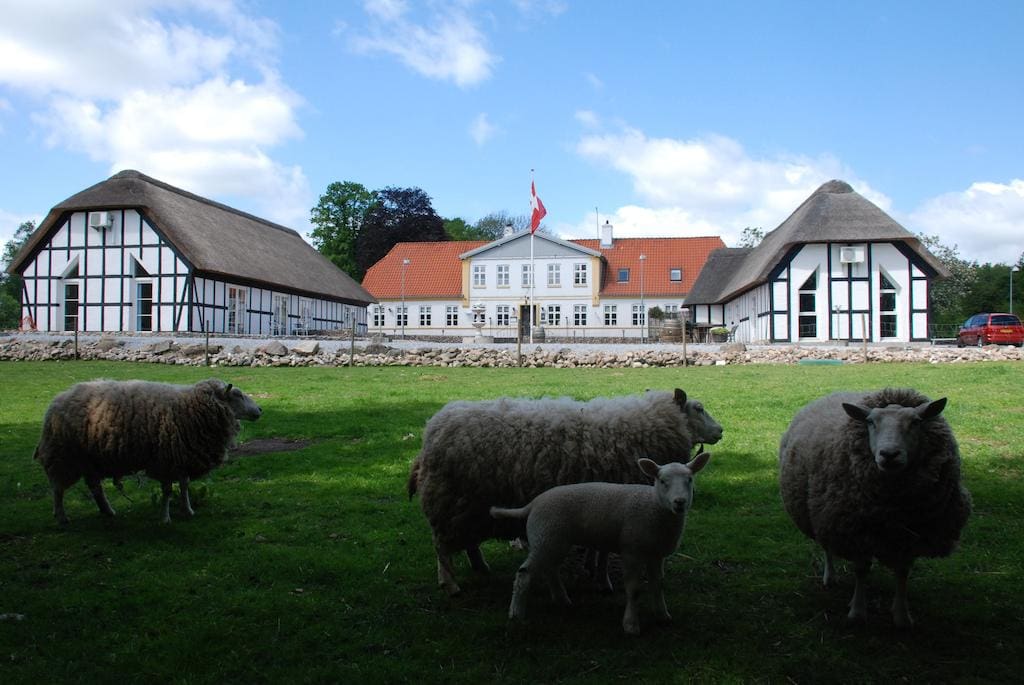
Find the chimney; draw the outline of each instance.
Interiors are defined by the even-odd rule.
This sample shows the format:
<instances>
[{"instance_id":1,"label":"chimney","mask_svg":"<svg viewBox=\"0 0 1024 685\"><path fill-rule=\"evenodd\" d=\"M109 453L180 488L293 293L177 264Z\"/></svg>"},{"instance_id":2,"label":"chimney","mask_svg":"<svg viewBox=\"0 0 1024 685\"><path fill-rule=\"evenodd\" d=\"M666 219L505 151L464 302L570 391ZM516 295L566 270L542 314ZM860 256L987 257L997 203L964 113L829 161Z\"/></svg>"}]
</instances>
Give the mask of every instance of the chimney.
<instances>
[{"instance_id":1,"label":"chimney","mask_svg":"<svg viewBox=\"0 0 1024 685\"><path fill-rule=\"evenodd\" d=\"M601 226L600 237L600 247L607 248L612 247L613 241L613 227L606 218L605 225Z\"/></svg>"},{"instance_id":2,"label":"chimney","mask_svg":"<svg viewBox=\"0 0 1024 685\"><path fill-rule=\"evenodd\" d=\"M503 237L509 237L515 233L515 229L511 221L504 226L503 233Z\"/></svg>"}]
</instances>

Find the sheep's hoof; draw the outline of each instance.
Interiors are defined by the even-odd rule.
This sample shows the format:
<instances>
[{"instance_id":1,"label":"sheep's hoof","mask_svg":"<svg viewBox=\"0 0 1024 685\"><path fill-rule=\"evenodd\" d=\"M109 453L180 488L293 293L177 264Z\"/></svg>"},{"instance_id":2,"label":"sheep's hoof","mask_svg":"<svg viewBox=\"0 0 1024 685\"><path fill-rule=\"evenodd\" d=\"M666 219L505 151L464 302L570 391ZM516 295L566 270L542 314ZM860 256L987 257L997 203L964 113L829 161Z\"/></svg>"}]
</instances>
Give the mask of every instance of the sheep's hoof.
<instances>
[{"instance_id":1,"label":"sheep's hoof","mask_svg":"<svg viewBox=\"0 0 1024 685\"><path fill-rule=\"evenodd\" d=\"M624 619L623 624L623 629L626 634L633 635L640 635L640 628L639 621L633 620L632 621Z\"/></svg>"}]
</instances>

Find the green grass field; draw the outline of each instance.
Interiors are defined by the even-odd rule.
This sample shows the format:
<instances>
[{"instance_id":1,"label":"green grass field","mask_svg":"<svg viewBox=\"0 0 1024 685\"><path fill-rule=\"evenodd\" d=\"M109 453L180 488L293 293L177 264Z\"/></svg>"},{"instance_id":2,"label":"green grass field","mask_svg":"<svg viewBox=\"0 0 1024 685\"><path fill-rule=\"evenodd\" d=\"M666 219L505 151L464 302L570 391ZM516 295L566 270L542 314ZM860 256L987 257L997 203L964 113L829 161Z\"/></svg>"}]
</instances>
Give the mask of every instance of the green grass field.
<instances>
[{"instance_id":1,"label":"green grass field","mask_svg":"<svg viewBox=\"0 0 1024 685\"><path fill-rule=\"evenodd\" d=\"M1024 671L1024 402L1024 365L1004 363L952 365L748 366L603 370L393 368L207 369L153 365L48 362L0 364L0 615L0 682L240 683L555 682L1012 682ZM457 562L463 595L449 599L437 589L429 529L416 501L406 500L405 482L427 419L449 400L518 396L569 395L581 399L677 387L702 400L726 431L700 478L682 547L667 563L666 596L675 623L660 627L645 619L641 638L627 638L620 629L624 596L570 587L575 607L555 607L541 591L532 598L530 620L513 626L505 619L513 574L525 554L497 540L484 546L493 574L473 577L463 557ZM844 620L853 577L844 569L837 589L820 588L818 553L781 511L776 479L777 441L795 412L808 401L836 389L872 389L888 385L914 387L932 397L949 396L946 414L958 437L975 509L959 551L946 560L919 560L911 576L910 603L917 624L910 632L893 629L888 610L894 584L887 570L876 567L871 576L869 624L849 627ZM125 481L125 497L106 486L118 517L103 519L80 483L66 497L70 526L57 528L43 471L31 458L45 408L54 395L76 382L96 378L134 378L189 383L214 374L251 392L265 409L260 422L243 425L242 439L289 438L313 441L302 450L237 457L196 485L196 518L161 526L154 482Z\"/></svg>"}]
</instances>

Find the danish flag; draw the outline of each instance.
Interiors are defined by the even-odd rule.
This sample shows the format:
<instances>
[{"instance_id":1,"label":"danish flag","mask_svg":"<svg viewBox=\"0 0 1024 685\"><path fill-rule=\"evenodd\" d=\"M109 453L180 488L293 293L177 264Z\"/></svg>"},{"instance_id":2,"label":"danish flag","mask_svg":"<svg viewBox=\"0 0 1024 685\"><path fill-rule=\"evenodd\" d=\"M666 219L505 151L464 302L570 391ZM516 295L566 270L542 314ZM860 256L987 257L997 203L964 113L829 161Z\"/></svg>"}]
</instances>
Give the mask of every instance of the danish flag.
<instances>
[{"instance_id":1,"label":"danish flag","mask_svg":"<svg viewBox=\"0 0 1024 685\"><path fill-rule=\"evenodd\" d=\"M541 221L547 214L546 208L536 193L534 181L531 181L531 235L535 232L539 226Z\"/></svg>"}]
</instances>

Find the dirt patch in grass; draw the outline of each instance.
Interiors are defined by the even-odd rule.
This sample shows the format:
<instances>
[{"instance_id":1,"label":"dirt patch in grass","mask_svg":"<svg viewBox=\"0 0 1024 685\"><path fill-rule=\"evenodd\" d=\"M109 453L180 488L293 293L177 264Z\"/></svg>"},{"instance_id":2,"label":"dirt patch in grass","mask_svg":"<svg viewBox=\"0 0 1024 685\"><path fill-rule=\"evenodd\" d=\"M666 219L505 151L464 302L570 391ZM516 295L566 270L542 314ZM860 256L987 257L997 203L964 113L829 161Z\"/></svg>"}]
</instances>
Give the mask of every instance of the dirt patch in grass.
<instances>
[{"instance_id":1,"label":"dirt patch in grass","mask_svg":"<svg viewBox=\"0 0 1024 685\"><path fill-rule=\"evenodd\" d=\"M231 449L229 453L232 457L238 457L253 456L268 453L288 452L302 449L314 443L315 440L272 437L249 440Z\"/></svg>"}]
</instances>

